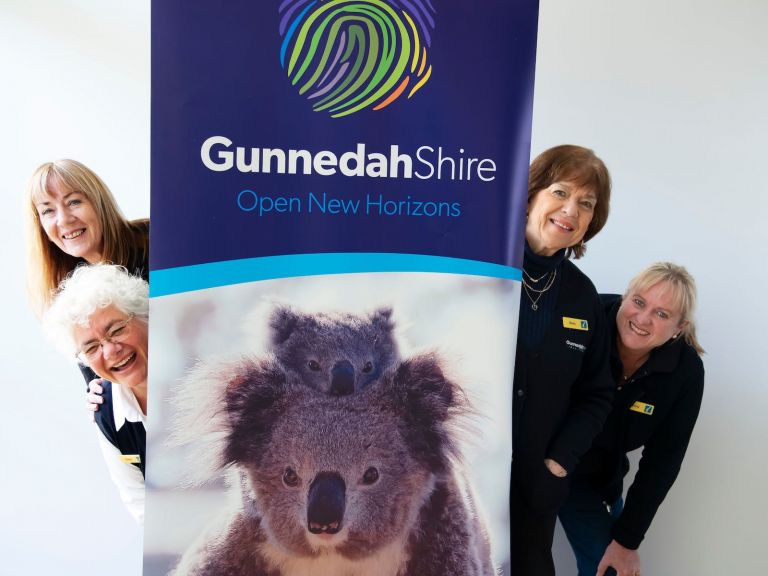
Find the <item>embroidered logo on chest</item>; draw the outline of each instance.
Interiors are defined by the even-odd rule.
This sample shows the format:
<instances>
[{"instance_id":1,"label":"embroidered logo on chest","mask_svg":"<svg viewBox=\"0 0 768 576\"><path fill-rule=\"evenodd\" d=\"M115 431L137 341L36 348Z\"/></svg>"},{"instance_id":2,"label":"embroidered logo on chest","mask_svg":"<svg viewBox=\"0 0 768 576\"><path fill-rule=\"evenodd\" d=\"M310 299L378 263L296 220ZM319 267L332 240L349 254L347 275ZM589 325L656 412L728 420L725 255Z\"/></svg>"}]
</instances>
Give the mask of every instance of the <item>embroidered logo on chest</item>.
<instances>
[{"instance_id":1,"label":"embroidered logo on chest","mask_svg":"<svg viewBox=\"0 0 768 576\"><path fill-rule=\"evenodd\" d=\"M567 347L573 350L578 351L582 353L586 353L586 346L582 344L568 340L565 341Z\"/></svg>"}]
</instances>

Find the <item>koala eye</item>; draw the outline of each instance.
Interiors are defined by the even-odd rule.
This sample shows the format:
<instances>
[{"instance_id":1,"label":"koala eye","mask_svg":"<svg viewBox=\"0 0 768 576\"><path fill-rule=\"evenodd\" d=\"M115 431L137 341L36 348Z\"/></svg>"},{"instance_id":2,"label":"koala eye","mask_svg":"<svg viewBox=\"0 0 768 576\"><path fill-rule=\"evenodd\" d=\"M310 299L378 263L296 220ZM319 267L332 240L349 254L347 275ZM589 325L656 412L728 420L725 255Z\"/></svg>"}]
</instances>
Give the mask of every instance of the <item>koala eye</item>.
<instances>
[{"instance_id":1,"label":"koala eye","mask_svg":"<svg viewBox=\"0 0 768 576\"><path fill-rule=\"evenodd\" d=\"M362 480L363 484L367 485L371 485L377 482L379 478L379 471L374 467L369 467L365 472Z\"/></svg>"},{"instance_id":2,"label":"koala eye","mask_svg":"<svg viewBox=\"0 0 768 576\"><path fill-rule=\"evenodd\" d=\"M285 469L282 480L285 485L292 488L298 486L300 480L298 474L291 468L289 467Z\"/></svg>"},{"instance_id":3,"label":"koala eye","mask_svg":"<svg viewBox=\"0 0 768 576\"><path fill-rule=\"evenodd\" d=\"M368 361L369 362L366 362L362 369L362 372L365 373L369 373L373 370L373 366L372 362Z\"/></svg>"},{"instance_id":4,"label":"koala eye","mask_svg":"<svg viewBox=\"0 0 768 576\"><path fill-rule=\"evenodd\" d=\"M320 371L320 366L318 362L314 360L309 360L308 365L309 369L313 371Z\"/></svg>"}]
</instances>

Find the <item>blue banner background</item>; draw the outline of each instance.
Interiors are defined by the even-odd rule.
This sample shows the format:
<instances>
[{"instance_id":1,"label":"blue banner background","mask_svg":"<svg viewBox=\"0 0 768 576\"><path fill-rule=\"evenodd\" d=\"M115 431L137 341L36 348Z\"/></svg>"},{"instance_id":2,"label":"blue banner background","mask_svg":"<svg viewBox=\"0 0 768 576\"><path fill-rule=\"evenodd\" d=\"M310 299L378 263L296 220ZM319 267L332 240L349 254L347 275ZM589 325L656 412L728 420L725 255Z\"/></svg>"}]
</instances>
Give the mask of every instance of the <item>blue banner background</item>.
<instances>
[{"instance_id":1,"label":"blue banner background","mask_svg":"<svg viewBox=\"0 0 768 576\"><path fill-rule=\"evenodd\" d=\"M309 101L297 91L280 65L279 2L171 0L152 4L152 271L198 264L274 255L359 252L425 254L520 267L528 163L538 2L531 0L471 2L467 1L435 2L436 14L428 60L434 68L429 82L409 100L402 97L381 111L364 110L335 120L324 112L314 112ZM227 136L235 146L332 151L338 156L365 142L367 151L388 154L391 144L413 156L420 146L442 147L447 155L493 159L497 167L493 182L464 181L332 176L221 172L210 171L200 160L200 147L208 137ZM326 194L344 200L359 200L367 194L400 200L460 202L460 217L434 217L312 214L306 213L260 215L238 209L237 194L245 188L272 198Z\"/></svg>"}]
</instances>

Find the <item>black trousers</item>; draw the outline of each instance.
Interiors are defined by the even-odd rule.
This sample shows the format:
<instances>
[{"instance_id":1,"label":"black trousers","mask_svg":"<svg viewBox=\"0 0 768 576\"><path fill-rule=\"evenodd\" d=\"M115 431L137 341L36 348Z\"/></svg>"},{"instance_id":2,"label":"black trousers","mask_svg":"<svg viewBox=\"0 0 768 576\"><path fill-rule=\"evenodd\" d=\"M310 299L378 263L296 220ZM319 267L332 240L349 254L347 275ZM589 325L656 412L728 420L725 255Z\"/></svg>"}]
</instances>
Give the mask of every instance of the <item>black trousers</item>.
<instances>
[{"instance_id":1,"label":"black trousers","mask_svg":"<svg viewBox=\"0 0 768 576\"><path fill-rule=\"evenodd\" d=\"M513 464L510 500L511 526L511 576L555 576L555 568L551 550L559 505L561 501L561 494L567 494L568 479L555 479L547 470L546 474L538 472L538 462L532 472L531 466Z\"/></svg>"}]
</instances>

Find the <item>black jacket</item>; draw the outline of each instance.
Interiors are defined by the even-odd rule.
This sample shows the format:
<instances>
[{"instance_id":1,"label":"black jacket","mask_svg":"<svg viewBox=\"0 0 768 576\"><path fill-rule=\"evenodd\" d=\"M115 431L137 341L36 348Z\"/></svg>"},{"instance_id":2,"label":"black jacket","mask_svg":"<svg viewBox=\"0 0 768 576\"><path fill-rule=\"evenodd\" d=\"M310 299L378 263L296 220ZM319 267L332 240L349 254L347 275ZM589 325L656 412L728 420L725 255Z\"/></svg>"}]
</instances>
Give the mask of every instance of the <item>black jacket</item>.
<instances>
[{"instance_id":1,"label":"black jacket","mask_svg":"<svg viewBox=\"0 0 768 576\"><path fill-rule=\"evenodd\" d=\"M703 393L704 379L703 363L696 351L681 338L667 343L653 350L648 360L627 382L617 386L613 409L602 431L576 471L578 481L587 481L600 492L606 501L615 501L622 493L622 481L629 468L627 453L644 446L638 471L628 492L623 512L613 528L613 538L620 544L631 549L638 548L659 506L677 477L698 415ZM622 367L616 347L616 316L621 300L618 295L602 295L612 344L611 369L614 381L620 383L622 376Z\"/></svg>"},{"instance_id":2,"label":"black jacket","mask_svg":"<svg viewBox=\"0 0 768 576\"><path fill-rule=\"evenodd\" d=\"M594 437L600 430L611 408L613 387L608 368L608 345L604 315L596 290L589 279L570 261L566 260L560 265L561 283L551 326L537 347L530 351L518 341L515 370L513 412L513 461L514 489L523 490L523 496L534 510L549 511L556 510L565 498L568 483L554 477L543 464L544 458L552 458L569 472L575 468L580 458L589 448Z\"/></svg>"}]
</instances>

